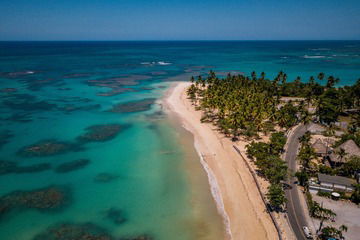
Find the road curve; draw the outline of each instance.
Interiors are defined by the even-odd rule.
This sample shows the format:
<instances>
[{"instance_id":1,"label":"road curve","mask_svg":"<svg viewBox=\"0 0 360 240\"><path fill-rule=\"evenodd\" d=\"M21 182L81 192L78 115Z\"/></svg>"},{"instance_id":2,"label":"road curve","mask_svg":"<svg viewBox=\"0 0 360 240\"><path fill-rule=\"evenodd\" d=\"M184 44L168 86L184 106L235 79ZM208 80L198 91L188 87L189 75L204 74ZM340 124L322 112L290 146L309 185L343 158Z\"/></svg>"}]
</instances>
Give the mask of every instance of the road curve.
<instances>
[{"instance_id":1,"label":"road curve","mask_svg":"<svg viewBox=\"0 0 360 240\"><path fill-rule=\"evenodd\" d=\"M287 201L287 213L290 224L297 239L300 240L307 239L302 229L303 226L307 226L307 222L304 214L304 210L301 205L299 193L297 189L297 185L293 183L297 180L294 176L290 176L287 183L292 187L284 191L286 195ZM294 173L296 172L296 161L297 153L299 146L299 139L306 131L306 127L303 125L299 125L294 131L287 140L287 146L285 150L284 158L287 163L289 169Z\"/></svg>"}]
</instances>

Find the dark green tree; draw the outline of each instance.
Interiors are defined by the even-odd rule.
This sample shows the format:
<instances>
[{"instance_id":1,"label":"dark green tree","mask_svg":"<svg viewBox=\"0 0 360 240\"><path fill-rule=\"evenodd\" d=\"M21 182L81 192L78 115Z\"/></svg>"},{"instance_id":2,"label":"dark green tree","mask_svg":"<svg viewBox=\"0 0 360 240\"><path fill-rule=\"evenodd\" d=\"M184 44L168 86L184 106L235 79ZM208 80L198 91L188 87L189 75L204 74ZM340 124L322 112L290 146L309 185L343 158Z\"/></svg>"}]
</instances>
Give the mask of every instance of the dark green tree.
<instances>
[{"instance_id":1,"label":"dark green tree","mask_svg":"<svg viewBox=\"0 0 360 240\"><path fill-rule=\"evenodd\" d=\"M271 205L272 206L277 210L283 209L282 208L285 203L286 203L286 199L284 191L282 188L283 187L279 184L271 184L269 188L268 187L268 192L266 195Z\"/></svg>"}]
</instances>

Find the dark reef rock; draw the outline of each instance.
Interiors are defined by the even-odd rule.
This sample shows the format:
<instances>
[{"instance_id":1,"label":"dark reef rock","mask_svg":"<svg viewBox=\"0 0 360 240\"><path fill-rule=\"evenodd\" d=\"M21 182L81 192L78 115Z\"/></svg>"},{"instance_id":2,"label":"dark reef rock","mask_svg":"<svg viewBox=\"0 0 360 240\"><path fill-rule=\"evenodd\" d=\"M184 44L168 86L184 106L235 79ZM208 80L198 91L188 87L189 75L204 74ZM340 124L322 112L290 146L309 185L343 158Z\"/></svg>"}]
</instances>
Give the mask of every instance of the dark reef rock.
<instances>
[{"instance_id":1,"label":"dark reef rock","mask_svg":"<svg viewBox=\"0 0 360 240\"><path fill-rule=\"evenodd\" d=\"M16 168L17 168L17 164L15 162L9 161L0 161L0 175L4 175L9 173L13 173Z\"/></svg>"},{"instance_id":2,"label":"dark reef rock","mask_svg":"<svg viewBox=\"0 0 360 240\"><path fill-rule=\"evenodd\" d=\"M47 111L55 109L58 106L55 104L53 104L43 100L39 100L36 96L28 94L24 94L16 93L3 97L3 99L2 104L12 110L33 111Z\"/></svg>"},{"instance_id":3,"label":"dark reef rock","mask_svg":"<svg viewBox=\"0 0 360 240\"><path fill-rule=\"evenodd\" d=\"M51 169L51 164L47 163L42 163L40 164L36 164L28 166L17 166L15 169L14 173L32 173L45 171Z\"/></svg>"},{"instance_id":4,"label":"dark reef rock","mask_svg":"<svg viewBox=\"0 0 360 240\"><path fill-rule=\"evenodd\" d=\"M116 208L112 208L107 211L106 212L106 218L113 222L114 224L119 225L120 225L126 222L127 220L125 216L124 217L124 212L121 210Z\"/></svg>"},{"instance_id":5,"label":"dark reef rock","mask_svg":"<svg viewBox=\"0 0 360 240\"><path fill-rule=\"evenodd\" d=\"M110 112L121 113L128 113L144 111L149 110L156 100L155 98L149 98L138 101L134 101L115 105L110 111L109 109Z\"/></svg>"},{"instance_id":6,"label":"dark reef rock","mask_svg":"<svg viewBox=\"0 0 360 240\"><path fill-rule=\"evenodd\" d=\"M127 76L123 76L106 79L87 80L89 81L85 82L90 86L94 86L111 88L111 91L98 93L99 96L112 96L126 92L132 91L132 89L131 88L127 88L124 86L134 86L139 84L139 80L140 81L152 78L150 77L152 76L142 75L129 75Z\"/></svg>"},{"instance_id":7,"label":"dark reef rock","mask_svg":"<svg viewBox=\"0 0 360 240\"><path fill-rule=\"evenodd\" d=\"M64 206L68 197L68 192L62 188L57 186L51 186L46 188L30 191L16 191L8 194L0 198L0 216L12 210L17 209L37 209L42 211L57 210Z\"/></svg>"},{"instance_id":8,"label":"dark reef rock","mask_svg":"<svg viewBox=\"0 0 360 240\"><path fill-rule=\"evenodd\" d=\"M89 111L99 109L101 108L101 105L99 104L88 105L82 106L78 106L74 104L67 104L63 106L58 108L58 110L60 110L66 113L68 113L76 111Z\"/></svg>"},{"instance_id":9,"label":"dark reef rock","mask_svg":"<svg viewBox=\"0 0 360 240\"><path fill-rule=\"evenodd\" d=\"M82 168L83 168L90 163L90 160L86 159L78 159L80 160L76 160L64 163L59 165L55 170L55 172L60 173L64 173L81 169Z\"/></svg>"},{"instance_id":10,"label":"dark reef rock","mask_svg":"<svg viewBox=\"0 0 360 240\"><path fill-rule=\"evenodd\" d=\"M68 152L74 150L80 150L74 144L66 142L62 142L55 140L49 139L51 140L45 140L23 148L18 152L19 155L27 157L36 157L49 156L56 155Z\"/></svg>"},{"instance_id":11,"label":"dark reef rock","mask_svg":"<svg viewBox=\"0 0 360 240\"><path fill-rule=\"evenodd\" d=\"M94 179L95 182L102 183L107 183L112 181L118 178L119 176L108 173L99 173Z\"/></svg>"},{"instance_id":12,"label":"dark reef rock","mask_svg":"<svg viewBox=\"0 0 360 240\"><path fill-rule=\"evenodd\" d=\"M36 164L28 166L18 166L16 162L10 161L0 161L0 175L2 175L14 173L18 174L23 173L31 173L45 171L51 168L51 164L47 163Z\"/></svg>"},{"instance_id":13,"label":"dark reef rock","mask_svg":"<svg viewBox=\"0 0 360 240\"><path fill-rule=\"evenodd\" d=\"M2 119L7 121L14 122L19 122L21 123L30 122L34 119L32 119L32 115L29 113L14 113L9 116L5 118Z\"/></svg>"},{"instance_id":14,"label":"dark reef rock","mask_svg":"<svg viewBox=\"0 0 360 240\"><path fill-rule=\"evenodd\" d=\"M102 228L94 224L90 223L80 224L64 223L62 224L58 224L52 226L42 233L39 234L32 239L34 240L113 240L115 239Z\"/></svg>"},{"instance_id":15,"label":"dark reef rock","mask_svg":"<svg viewBox=\"0 0 360 240\"><path fill-rule=\"evenodd\" d=\"M83 135L79 136L78 139L81 142L91 142L95 141L99 142L106 141L110 140L116 137L118 133L128 127L127 125L113 124L105 124L103 125L96 125L86 128L87 132Z\"/></svg>"},{"instance_id":16,"label":"dark reef rock","mask_svg":"<svg viewBox=\"0 0 360 240\"><path fill-rule=\"evenodd\" d=\"M0 148L4 145L9 142L9 139L13 137L13 134L8 130L3 130L5 131L0 131Z\"/></svg>"},{"instance_id":17,"label":"dark reef rock","mask_svg":"<svg viewBox=\"0 0 360 240\"><path fill-rule=\"evenodd\" d=\"M4 93L8 93L17 92L17 89L15 88L2 88L1 90L0 88L0 92Z\"/></svg>"},{"instance_id":18,"label":"dark reef rock","mask_svg":"<svg viewBox=\"0 0 360 240\"><path fill-rule=\"evenodd\" d=\"M113 96L123 93L128 92L132 92L135 90L131 88L116 88L118 89L113 89L112 91L104 92L100 92L96 94L99 96Z\"/></svg>"},{"instance_id":19,"label":"dark reef rock","mask_svg":"<svg viewBox=\"0 0 360 240\"><path fill-rule=\"evenodd\" d=\"M151 240L155 239L148 235L141 235L139 236L132 237L126 238L121 238L118 240Z\"/></svg>"}]
</instances>

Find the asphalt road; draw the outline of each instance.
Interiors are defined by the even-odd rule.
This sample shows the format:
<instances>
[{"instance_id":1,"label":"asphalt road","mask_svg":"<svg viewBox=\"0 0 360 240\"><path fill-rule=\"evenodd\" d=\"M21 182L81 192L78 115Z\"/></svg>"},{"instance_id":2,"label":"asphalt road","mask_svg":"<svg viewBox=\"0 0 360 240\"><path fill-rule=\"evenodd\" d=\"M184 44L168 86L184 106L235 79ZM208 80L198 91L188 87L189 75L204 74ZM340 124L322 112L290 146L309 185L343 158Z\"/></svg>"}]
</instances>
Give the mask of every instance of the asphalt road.
<instances>
[{"instance_id":1,"label":"asphalt road","mask_svg":"<svg viewBox=\"0 0 360 240\"><path fill-rule=\"evenodd\" d=\"M287 200L287 213L289 221L297 239L300 240L307 239L303 232L302 227L307 225L306 219L304 215L304 211L300 202L300 197L298 192L297 187L294 183L297 179L294 177L290 176L288 180L288 184L292 187L285 191L286 196ZM299 147L299 139L306 131L305 125L302 125L295 130L288 140L288 143L285 154L285 160L288 164L288 168L294 173L296 172L296 161L297 151Z\"/></svg>"}]
</instances>

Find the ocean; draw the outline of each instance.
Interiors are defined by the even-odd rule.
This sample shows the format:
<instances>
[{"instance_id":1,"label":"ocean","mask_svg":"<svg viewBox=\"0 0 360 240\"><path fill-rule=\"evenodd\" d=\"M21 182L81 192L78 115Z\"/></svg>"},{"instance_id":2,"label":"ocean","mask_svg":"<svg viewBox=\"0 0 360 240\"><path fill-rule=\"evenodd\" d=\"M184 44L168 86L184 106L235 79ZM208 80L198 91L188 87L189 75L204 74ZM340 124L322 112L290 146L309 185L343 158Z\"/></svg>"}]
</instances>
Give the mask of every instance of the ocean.
<instances>
[{"instance_id":1,"label":"ocean","mask_svg":"<svg viewBox=\"0 0 360 240\"><path fill-rule=\"evenodd\" d=\"M221 75L231 72L235 74L249 74L253 71L266 73L271 79L281 70L288 74L288 82L299 76L305 81L321 72L340 78L339 86L353 84L360 76L360 41L186 41L180 42L151 41L147 42L0 42L0 97L0 240L27 240L38 239L50 229L67 235L66 228L81 235L85 232L108 234L117 239L129 239L146 235L154 239L192 240L216 240L224 238L224 227L211 193L206 174L194 149L192 136L172 119L165 114L159 101L174 81L188 81L191 77L213 70Z\"/></svg>"}]
</instances>

